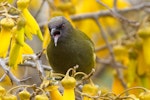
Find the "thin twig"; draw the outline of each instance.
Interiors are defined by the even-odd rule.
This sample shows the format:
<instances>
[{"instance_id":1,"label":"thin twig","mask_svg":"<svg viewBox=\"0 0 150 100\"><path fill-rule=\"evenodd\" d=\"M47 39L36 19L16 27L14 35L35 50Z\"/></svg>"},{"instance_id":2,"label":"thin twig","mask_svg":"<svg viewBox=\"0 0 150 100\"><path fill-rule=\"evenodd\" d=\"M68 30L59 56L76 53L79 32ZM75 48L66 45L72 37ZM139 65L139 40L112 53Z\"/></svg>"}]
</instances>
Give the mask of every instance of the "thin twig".
<instances>
[{"instance_id":1,"label":"thin twig","mask_svg":"<svg viewBox=\"0 0 150 100\"><path fill-rule=\"evenodd\" d=\"M139 90L143 90L145 92L150 91L146 88L142 87L131 87L133 88L129 88L124 91L118 95L115 99L116 100L126 93L132 90L139 89Z\"/></svg>"},{"instance_id":2,"label":"thin twig","mask_svg":"<svg viewBox=\"0 0 150 100\"><path fill-rule=\"evenodd\" d=\"M36 14L35 15L35 19L36 19L41 11L44 4L46 0L42 0L42 2Z\"/></svg>"},{"instance_id":3,"label":"thin twig","mask_svg":"<svg viewBox=\"0 0 150 100\"><path fill-rule=\"evenodd\" d=\"M44 69L45 70L49 71L53 69L52 68L51 66L43 65L42 66Z\"/></svg>"},{"instance_id":4,"label":"thin twig","mask_svg":"<svg viewBox=\"0 0 150 100\"><path fill-rule=\"evenodd\" d=\"M31 67L36 68L36 66L35 62L30 61L26 61L22 64L19 64L19 66ZM42 63L42 67L45 68L43 69L48 71L52 70L51 66L43 65Z\"/></svg>"},{"instance_id":5,"label":"thin twig","mask_svg":"<svg viewBox=\"0 0 150 100\"><path fill-rule=\"evenodd\" d=\"M114 9L117 10L117 0L114 0L113 6L114 4Z\"/></svg>"},{"instance_id":6,"label":"thin twig","mask_svg":"<svg viewBox=\"0 0 150 100\"><path fill-rule=\"evenodd\" d=\"M124 96L117 99L124 100L136 100L136 99L130 96Z\"/></svg>"},{"instance_id":7,"label":"thin twig","mask_svg":"<svg viewBox=\"0 0 150 100\"><path fill-rule=\"evenodd\" d=\"M1 13L0 11L1 16L5 16L10 17L15 19L19 17L19 15L12 15L8 12L10 11L8 10L12 8L16 10L17 12L21 13L20 10L17 9L17 8L6 2L4 3L2 3L1 2L0 7L2 7ZM8 9L8 8L9 8L9 9Z\"/></svg>"},{"instance_id":8,"label":"thin twig","mask_svg":"<svg viewBox=\"0 0 150 100\"><path fill-rule=\"evenodd\" d=\"M31 78L31 77L26 78L21 80L16 77L9 69L9 65L7 68L6 63L8 62L4 62L7 60L3 59L5 60L1 59L0 60L0 65L4 71L6 73L1 77L0 82L6 77L7 74L10 79L12 83L16 83L16 85L20 85L21 83L22 82L23 82Z\"/></svg>"},{"instance_id":9,"label":"thin twig","mask_svg":"<svg viewBox=\"0 0 150 100\"><path fill-rule=\"evenodd\" d=\"M0 78L0 82L2 82L6 76L8 74L4 73L4 75Z\"/></svg>"},{"instance_id":10,"label":"thin twig","mask_svg":"<svg viewBox=\"0 0 150 100\"><path fill-rule=\"evenodd\" d=\"M87 13L81 14L71 15L70 18L74 21L82 20L87 19L93 19L95 16L100 17L104 17L109 16L113 17L109 10L99 10L101 11ZM150 3L149 2L146 2L142 3L138 5L130 7L131 8L118 9L118 13L123 14L134 11L138 12L142 10L150 7ZM51 6L51 9L55 10L56 8L49 0L45 0L48 2L49 6L50 8ZM49 21L47 21L39 23L40 26L46 25L48 22ZM112 9L114 9L113 7Z\"/></svg>"},{"instance_id":11,"label":"thin twig","mask_svg":"<svg viewBox=\"0 0 150 100\"><path fill-rule=\"evenodd\" d=\"M113 61L115 61L115 58L112 47L111 46L109 43L108 39L106 35L106 33L105 33L103 28L99 22L97 17L95 17L95 21L98 26L100 30L100 32L106 44L109 51L110 55L111 56Z\"/></svg>"},{"instance_id":12,"label":"thin twig","mask_svg":"<svg viewBox=\"0 0 150 100\"><path fill-rule=\"evenodd\" d=\"M121 70L123 69L120 69L116 68L117 76L118 74L118 79L119 79L121 83L125 90L126 88L127 90L127 85L125 81L124 80L123 74Z\"/></svg>"},{"instance_id":13,"label":"thin twig","mask_svg":"<svg viewBox=\"0 0 150 100\"><path fill-rule=\"evenodd\" d=\"M39 55L40 56L42 55L38 54L40 55L34 54L30 55L23 55L24 64L25 65L22 64L18 64L21 66L25 66L26 65L27 67L28 65L32 67L36 67L39 71L41 76L43 77L41 78L45 77L45 73L44 70L49 70L47 71L52 70L50 66L42 65ZM8 58L8 57L4 59L0 59L0 65L4 71L6 73L1 77L0 81L4 79L5 78L5 74L8 75L8 76L12 82L16 83L17 85L21 84L21 82L25 81L31 78L32 77L30 77L20 80L15 76L14 75L9 69L9 67L7 67L8 61L9 61Z\"/></svg>"},{"instance_id":14,"label":"thin twig","mask_svg":"<svg viewBox=\"0 0 150 100\"><path fill-rule=\"evenodd\" d=\"M42 76L43 79L46 75L42 66L41 60L35 60L36 65L37 63L37 68Z\"/></svg>"},{"instance_id":15,"label":"thin twig","mask_svg":"<svg viewBox=\"0 0 150 100\"><path fill-rule=\"evenodd\" d=\"M50 9L55 10L57 9L54 4L54 1L52 0L46 0L46 1L48 4L50 8Z\"/></svg>"},{"instance_id":16,"label":"thin twig","mask_svg":"<svg viewBox=\"0 0 150 100\"><path fill-rule=\"evenodd\" d=\"M113 67L116 69L119 79L121 82L124 88L127 88L126 83L124 81L122 73L120 72L120 68L124 68L124 66L120 63L115 60L115 58L112 47L109 43L108 38L107 40L106 33L105 34L104 30L99 22L97 17L95 17L95 21L98 26L100 30L100 32L105 42L110 54L111 58L111 62L110 63L112 66Z\"/></svg>"},{"instance_id":17,"label":"thin twig","mask_svg":"<svg viewBox=\"0 0 150 100\"><path fill-rule=\"evenodd\" d=\"M40 55L34 54L30 55L23 55L23 59L26 60L33 60L35 62L37 70L39 71L41 76L42 76L43 79L45 76L44 68L42 66L41 60L39 58L41 57L38 57L42 55L38 54Z\"/></svg>"},{"instance_id":18,"label":"thin twig","mask_svg":"<svg viewBox=\"0 0 150 100\"><path fill-rule=\"evenodd\" d=\"M135 21L130 20L123 16L119 13L118 12L117 8L115 7L116 8L112 9L105 4L99 0L96 0L97 2L107 8L110 12L111 15L112 13L112 16L116 18L120 21L123 22L127 22L127 23L135 26L140 25ZM116 0L115 1L115 3L117 3ZM116 4L114 5L116 6Z\"/></svg>"},{"instance_id":19,"label":"thin twig","mask_svg":"<svg viewBox=\"0 0 150 100\"><path fill-rule=\"evenodd\" d=\"M11 81L16 83L18 86L20 84L20 80L15 76L14 75L5 64L4 60L0 59L0 64L2 68L9 77Z\"/></svg>"},{"instance_id":20,"label":"thin twig","mask_svg":"<svg viewBox=\"0 0 150 100\"><path fill-rule=\"evenodd\" d=\"M119 42L117 41L122 41L122 42L128 39L128 36L122 36L119 40L115 40L109 43L111 46L115 45ZM100 51L107 48L107 45L103 45L101 46L96 48L95 51L96 52ZM135 32L131 32L130 34L129 32L129 37L133 37L137 34Z\"/></svg>"},{"instance_id":21,"label":"thin twig","mask_svg":"<svg viewBox=\"0 0 150 100\"><path fill-rule=\"evenodd\" d=\"M25 78L19 81L21 82L28 81L26 80L32 79L32 77L29 77Z\"/></svg>"},{"instance_id":22,"label":"thin twig","mask_svg":"<svg viewBox=\"0 0 150 100\"><path fill-rule=\"evenodd\" d=\"M86 93L83 93L77 90L74 90L82 96L88 97L91 98L96 99L100 98L100 96L101 92L99 90L96 96L92 96Z\"/></svg>"},{"instance_id":23,"label":"thin twig","mask_svg":"<svg viewBox=\"0 0 150 100\"><path fill-rule=\"evenodd\" d=\"M111 60L111 59L106 58L108 59L101 59L97 57L96 58L96 62L107 65L110 64Z\"/></svg>"},{"instance_id":24,"label":"thin twig","mask_svg":"<svg viewBox=\"0 0 150 100\"><path fill-rule=\"evenodd\" d=\"M92 17L92 19L96 16L100 17L111 16L112 16L112 15L109 10L100 10L102 11L87 13L82 14L72 15L70 16L73 21L75 21L85 19L91 19ZM118 8L118 13L122 13L121 14L133 11L137 11L138 12L139 11L150 7L150 2L146 2L142 3L138 5L128 8L126 8L119 10ZM113 7L112 9L114 9Z\"/></svg>"}]
</instances>

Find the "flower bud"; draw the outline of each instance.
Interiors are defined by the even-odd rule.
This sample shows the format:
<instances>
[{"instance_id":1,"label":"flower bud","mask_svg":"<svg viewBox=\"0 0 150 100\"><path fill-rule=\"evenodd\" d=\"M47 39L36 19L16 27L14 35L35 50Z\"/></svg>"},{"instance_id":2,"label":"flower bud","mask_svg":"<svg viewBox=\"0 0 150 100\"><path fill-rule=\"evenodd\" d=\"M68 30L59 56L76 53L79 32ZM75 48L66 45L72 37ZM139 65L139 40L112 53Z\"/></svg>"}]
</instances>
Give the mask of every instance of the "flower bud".
<instances>
[{"instance_id":1,"label":"flower bud","mask_svg":"<svg viewBox=\"0 0 150 100\"><path fill-rule=\"evenodd\" d=\"M23 9L27 8L29 4L30 0L18 0L17 3L18 8Z\"/></svg>"},{"instance_id":2,"label":"flower bud","mask_svg":"<svg viewBox=\"0 0 150 100\"><path fill-rule=\"evenodd\" d=\"M62 86L66 89L74 88L76 84L76 81L74 77L71 77L67 75L67 76L64 77L61 82Z\"/></svg>"},{"instance_id":3,"label":"flower bud","mask_svg":"<svg viewBox=\"0 0 150 100\"><path fill-rule=\"evenodd\" d=\"M24 90L20 92L19 93L20 100L30 100L30 93L28 91Z\"/></svg>"},{"instance_id":4,"label":"flower bud","mask_svg":"<svg viewBox=\"0 0 150 100\"><path fill-rule=\"evenodd\" d=\"M45 95L36 95L35 98L35 100L49 100L47 96Z\"/></svg>"},{"instance_id":5,"label":"flower bud","mask_svg":"<svg viewBox=\"0 0 150 100\"><path fill-rule=\"evenodd\" d=\"M13 27L14 25L14 20L11 18L10 18L6 17L8 18L3 18L0 22L0 23L3 29L4 28L9 29Z\"/></svg>"}]
</instances>

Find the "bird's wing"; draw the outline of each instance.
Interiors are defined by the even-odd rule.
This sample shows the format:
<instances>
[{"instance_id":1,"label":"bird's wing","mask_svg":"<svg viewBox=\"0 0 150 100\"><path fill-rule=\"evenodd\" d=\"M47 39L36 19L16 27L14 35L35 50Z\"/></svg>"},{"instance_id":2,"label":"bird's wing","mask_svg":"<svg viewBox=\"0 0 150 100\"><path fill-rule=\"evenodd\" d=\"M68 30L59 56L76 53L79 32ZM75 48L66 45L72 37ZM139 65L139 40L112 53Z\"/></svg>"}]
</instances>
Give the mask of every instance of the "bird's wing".
<instances>
[{"instance_id":1,"label":"bird's wing","mask_svg":"<svg viewBox=\"0 0 150 100\"><path fill-rule=\"evenodd\" d=\"M88 43L89 41L89 43L93 49L94 50L95 50L93 41L84 33L81 31L77 29L75 30L77 30L77 34L80 35L80 37L85 39L85 41L86 39ZM80 33L81 34L79 34L79 33Z\"/></svg>"}]
</instances>

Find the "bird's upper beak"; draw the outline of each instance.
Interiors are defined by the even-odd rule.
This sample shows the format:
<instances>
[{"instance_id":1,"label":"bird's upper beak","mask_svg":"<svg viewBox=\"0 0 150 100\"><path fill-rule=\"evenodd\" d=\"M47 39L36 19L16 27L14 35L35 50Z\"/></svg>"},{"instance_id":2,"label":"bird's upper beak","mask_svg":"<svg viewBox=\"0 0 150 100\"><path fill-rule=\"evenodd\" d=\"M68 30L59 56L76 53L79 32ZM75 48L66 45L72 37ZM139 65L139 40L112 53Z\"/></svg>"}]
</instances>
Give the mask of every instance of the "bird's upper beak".
<instances>
[{"instance_id":1,"label":"bird's upper beak","mask_svg":"<svg viewBox=\"0 0 150 100\"><path fill-rule=\"evenodd\" d=\"M54 45L57 46L57 43L60 36L60 30L56 29L57 28L52 28L51 30L51 34L54 40Z\"/></svg>"}]
</instances>

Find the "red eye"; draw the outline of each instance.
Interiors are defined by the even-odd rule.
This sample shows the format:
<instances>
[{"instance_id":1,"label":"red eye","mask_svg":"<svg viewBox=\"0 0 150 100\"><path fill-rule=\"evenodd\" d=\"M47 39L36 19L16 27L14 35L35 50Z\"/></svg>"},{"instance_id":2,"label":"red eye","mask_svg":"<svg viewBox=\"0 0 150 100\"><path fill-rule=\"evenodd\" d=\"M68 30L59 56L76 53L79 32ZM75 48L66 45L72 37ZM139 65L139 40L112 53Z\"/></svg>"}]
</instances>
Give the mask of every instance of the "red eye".
<instances>
[{"instance_id":1,"label":"red eye","mask_svg":"<svg viewBox=\"0 0 150 100\"><path fill-rule=\"evenodd\" d=\"M64 28L65 27L63 23L61 26L61 28Z\"/></svg>"},{"instance_id":2,"label":"red eye","mask_svg":"<svg viewBox=\"0 0 150 100\"><path fill-rule=\"evenodd\" d=\"M62 24L56 27L59 29L62 29L66 26L64 24Z\"/></svg>"}]
</instances>

